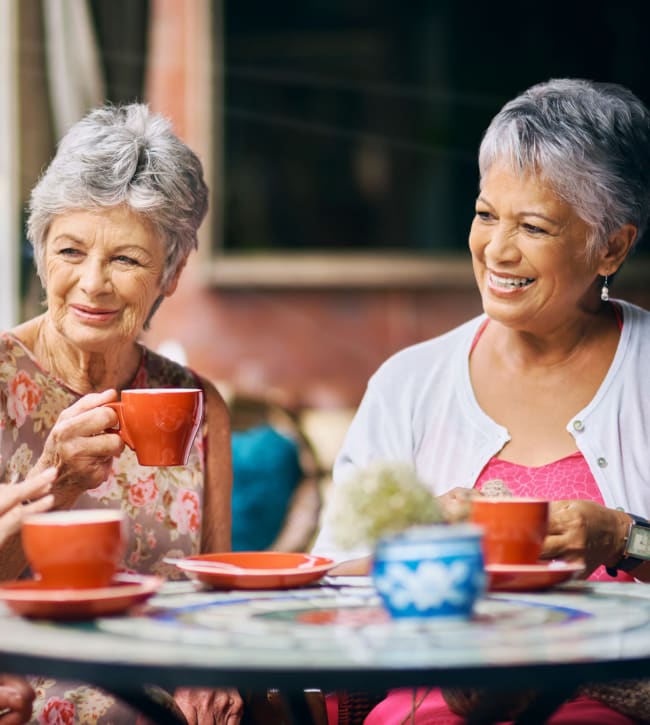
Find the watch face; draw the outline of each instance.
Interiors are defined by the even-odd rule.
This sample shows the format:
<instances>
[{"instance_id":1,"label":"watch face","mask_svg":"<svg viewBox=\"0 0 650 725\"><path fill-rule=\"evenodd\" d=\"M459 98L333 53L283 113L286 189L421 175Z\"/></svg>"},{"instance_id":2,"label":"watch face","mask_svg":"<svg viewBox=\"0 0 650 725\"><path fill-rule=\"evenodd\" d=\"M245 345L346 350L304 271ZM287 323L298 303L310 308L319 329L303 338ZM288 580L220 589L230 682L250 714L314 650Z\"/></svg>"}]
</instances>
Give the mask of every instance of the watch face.
<instances>
[{"instance_id":1,"label":"watch face","mask_svg":"<svg viewBox=\"0 0 650 725\"><path fill-rule=\"evenodd\" d=\"M650 560L650 528L638 525L633 525L631 530L626 552L628 556Z\"/></svg>"}]
</instances>

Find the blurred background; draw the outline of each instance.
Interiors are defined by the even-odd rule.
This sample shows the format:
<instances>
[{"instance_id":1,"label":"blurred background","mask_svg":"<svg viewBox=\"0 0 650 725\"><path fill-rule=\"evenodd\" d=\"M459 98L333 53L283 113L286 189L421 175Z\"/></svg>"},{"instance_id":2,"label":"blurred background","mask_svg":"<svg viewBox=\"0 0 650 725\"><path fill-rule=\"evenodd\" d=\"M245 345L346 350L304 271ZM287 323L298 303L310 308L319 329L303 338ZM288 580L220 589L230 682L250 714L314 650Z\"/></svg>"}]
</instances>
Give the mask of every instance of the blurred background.
<instances>
[{"instance_id":1,"label":"blurred background","mask_svg":"<svg viewBox=\"0 0 650 725\"><path fill-rule=\"evenodd\" d=\"M226 389L271 398L299 414L308 427L312 419L323 459L331 456L373 370L396 349L441 333L481 311L466 246L478 179L476 157L482 131L504 102L533 83L557 76L577 76L625 84L650 104L650 4L646 0L476 3L472 0L274 0L0 0L0 236L4 262L0 271L0 310L3 330L38 311L42 297L23 232L24 208L31 188L65 129L98 103L143 100L172 119L177 133L202 157L211 190L211 212L201 234L201 248L185 271L178 291L158 312L144 342L194 367ZM649 307L647 244L643 242L616 282L614 293Z\"/></svg>"}]
</instances>

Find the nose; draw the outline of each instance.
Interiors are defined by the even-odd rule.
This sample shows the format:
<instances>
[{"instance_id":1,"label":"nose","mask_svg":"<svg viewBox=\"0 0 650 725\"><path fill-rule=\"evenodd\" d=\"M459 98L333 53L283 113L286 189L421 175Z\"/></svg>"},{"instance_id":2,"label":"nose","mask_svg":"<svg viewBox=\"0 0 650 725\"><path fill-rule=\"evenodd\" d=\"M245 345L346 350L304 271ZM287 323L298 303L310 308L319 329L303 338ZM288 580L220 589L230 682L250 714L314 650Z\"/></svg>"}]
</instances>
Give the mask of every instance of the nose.
<instances>
[{"instance_id":1,"label":"nose","mask_svg":"<svg viewBox=\"0 0 650 725\"><path fill-rule=\"evenodd\" d=\"M496 224L490 228L489 233L485 247L485 258L495 262L515 261L519 259L521 255L517 241L516 231L509 227L503 224Z\"/></svg>"},{"instance_id":2,"label":"nose","mask_svg":"<svg viewBox=\"0 0 650 725\"><path fill-rule=\"evenodd\" d=\"M97 295L110 290L111 286L110 273L107 265L100 259L90 256L88 256L81 266L80 284L84 292L90 296Z\"/></svg>"}]
</instances>

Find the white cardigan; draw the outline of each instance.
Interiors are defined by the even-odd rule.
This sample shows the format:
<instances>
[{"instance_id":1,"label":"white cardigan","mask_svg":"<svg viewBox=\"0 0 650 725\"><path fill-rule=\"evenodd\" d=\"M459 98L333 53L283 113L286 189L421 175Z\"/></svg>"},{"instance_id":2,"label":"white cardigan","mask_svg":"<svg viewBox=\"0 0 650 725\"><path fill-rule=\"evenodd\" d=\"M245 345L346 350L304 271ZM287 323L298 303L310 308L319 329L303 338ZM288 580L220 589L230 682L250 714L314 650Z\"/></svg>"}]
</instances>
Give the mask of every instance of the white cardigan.
<instances>
[{"instance_id":1,"label":"white cardigan","mask_svg":"<svg viewBox=\"0 0 650 725\"><path fill-rule=\"evenodd\" d=\"M378 460L410 463L435 494L441 494L456 486L472 487L486 464L509 439L508 431L488 417L478 405L471 385L468 360L472 343L479 327L486 317L482 315L440 336L400 351L384 362L372 377L335 463L333 476L335 485L355 470ZM612 365L592 401L568 422L567 428L587 462L608 507L617 507L650 518L650 312L618 299L623 317L623 329ZM338 559L369 552L337 552L325 523L314 546L314 552Z\"/></svg>"}]
</instances>

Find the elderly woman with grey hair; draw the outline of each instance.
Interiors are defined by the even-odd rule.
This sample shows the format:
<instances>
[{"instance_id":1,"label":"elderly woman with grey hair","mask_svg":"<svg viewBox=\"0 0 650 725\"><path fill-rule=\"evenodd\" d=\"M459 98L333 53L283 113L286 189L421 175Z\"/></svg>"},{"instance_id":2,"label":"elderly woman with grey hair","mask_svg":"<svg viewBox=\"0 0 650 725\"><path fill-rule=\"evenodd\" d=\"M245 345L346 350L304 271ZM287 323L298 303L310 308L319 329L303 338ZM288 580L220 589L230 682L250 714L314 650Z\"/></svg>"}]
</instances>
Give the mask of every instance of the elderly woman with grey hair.
<instances>
[{"instance_id":1,"label":"elderly woman with grey hair","mask_svg":"<svg viewBox=\"0 0 650 725\"><path fill-rule=\"evenodd\" d=\"M610 294L613 280L647 226L650 213L650 113L632 92L619 86L572 79L558 79L533 86L505 105L488 126L479 150L480 186L468 242L484 313L450 332L397 353L374 374L334 466L334 485L376 460L410 462L435 495L448 502L479 493L485 483L499 478L513 495L550 499L549 530L542 557L582 562L586 578L650 581L650 547L643 545L650 528L650 466L647 434L650 429L650 382L646 371L650 352L650 313ZM650 713L650 689L636 684L629 690L594 690L564 707L564 722L628 722L636 704L630 692L643 693L642 712ZM459 723L438 692L396 692L376 706L365 722L370 725L404 722L416 702L414 722ZM313 550L341 560L340 573L367 571L366 551L340 552L328 527L324 526ZM462 715L479 703L474 694L446 693L450 706ZM499 721L513 715L513 711L490 714ZM494 693L481 703L496 705Z\"/></svg>"},{"instance_id":2,"label":"elderly woman with grey hair","mask_svg":"<svg viewBox=\"0 0 650 725\"><path fill-rule=\"evenodd\" d=\"M124 566L137 573L175 576L178 570L164 563L165 557L229 549L231 484L229 422L226 406L213 385L192 371L150 351L137 340L161 302L174 292L189 254L197 245L197 231L207 211L208 192L198 157L175 136L168 121L141 104L96 109L71 128L59 144L56 155L32 191L27 232L34 249L37 270L46 295L46 311L0 336L0 479L7 483L55 466L58 474L52 486L55 509L108 507L124 510L130 523ZM142 467L114 430L118 423L116 413L104 404L116 400L123 388L200 387L204 393L206 414L186 467ZM75 711L87 722L135 722L137 715L109 695L88 687L42 678L33 683L38 694L33 715L41 723L69 719ZM242 703L238 693L228 690L213 691L183 690L176 693L176 700L189 722L239 722ZM18 536L13 536L1 547L0 576L4 579L21 575L26 565Z\"/></svg>"}]
</instances>

